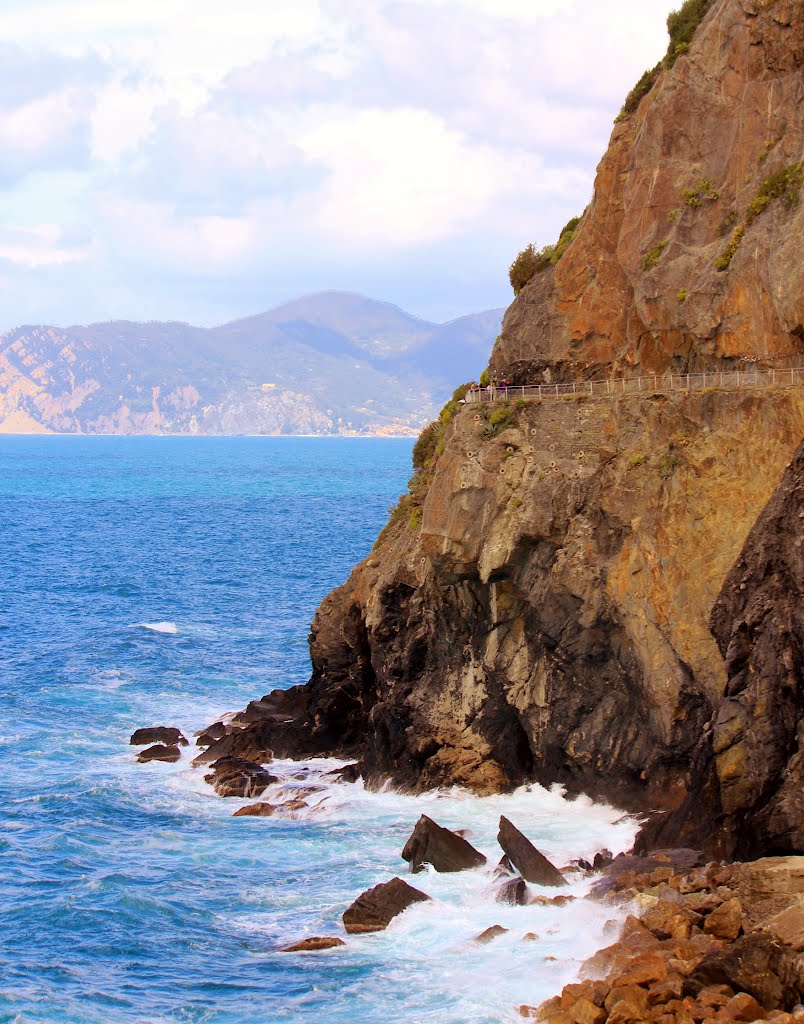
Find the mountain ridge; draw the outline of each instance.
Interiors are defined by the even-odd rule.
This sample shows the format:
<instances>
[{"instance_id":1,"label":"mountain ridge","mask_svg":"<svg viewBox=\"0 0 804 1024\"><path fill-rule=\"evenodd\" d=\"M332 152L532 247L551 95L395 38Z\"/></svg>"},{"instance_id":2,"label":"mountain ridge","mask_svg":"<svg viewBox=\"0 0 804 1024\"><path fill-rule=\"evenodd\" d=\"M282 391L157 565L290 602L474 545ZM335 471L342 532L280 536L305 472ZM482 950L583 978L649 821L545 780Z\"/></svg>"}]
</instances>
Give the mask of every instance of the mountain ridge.
<instances>
[{"instance_id":1,"label":"mountain ridge","mask_svg":"<svg viewBox=\"0 0 804 1024\"><path fill-rule=\"evenodd\" d=\"M36 429L55 432L122 433L415 434L435 413L452 389L452 374L459 370L467 380L479 373L499 329L502 310L483 311L438 324L411 315L398 306L352 293L333 290L304 296L263 312L211 327L201 327L180 321L135 321L120 319L61 328L50 325L23 325L0 335L0 431Z\"/></svg>"}]
</instances>

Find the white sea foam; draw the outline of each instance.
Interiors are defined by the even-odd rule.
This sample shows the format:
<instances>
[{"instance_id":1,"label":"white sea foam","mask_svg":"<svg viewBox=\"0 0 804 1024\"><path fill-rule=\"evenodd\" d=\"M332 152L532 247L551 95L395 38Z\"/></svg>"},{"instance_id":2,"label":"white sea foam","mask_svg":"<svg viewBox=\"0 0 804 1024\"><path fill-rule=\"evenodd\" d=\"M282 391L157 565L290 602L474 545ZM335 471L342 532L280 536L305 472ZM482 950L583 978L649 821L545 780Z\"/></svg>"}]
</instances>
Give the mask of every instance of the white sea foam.
<instances>
[{"instance_id":1,"label":"white sea foam","mask_svg":"<svg viewBox=\"0 0 804 1024\"><path fill-rule=\"evenodd\" d=\"M175 622L169 621L150 622L144 622L133 624L131 628L142 628L156 633L168 635L176 635L179 631Z\"/></svg>"}]
</instances>

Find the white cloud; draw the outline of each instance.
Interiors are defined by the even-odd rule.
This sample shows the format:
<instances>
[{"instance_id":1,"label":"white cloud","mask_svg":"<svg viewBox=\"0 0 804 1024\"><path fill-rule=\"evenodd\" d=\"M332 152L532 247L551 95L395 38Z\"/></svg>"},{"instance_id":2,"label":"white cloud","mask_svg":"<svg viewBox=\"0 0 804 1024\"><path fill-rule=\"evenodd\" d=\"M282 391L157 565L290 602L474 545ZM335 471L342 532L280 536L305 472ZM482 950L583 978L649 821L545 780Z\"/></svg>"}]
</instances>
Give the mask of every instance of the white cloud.
<instances>
[{"instance_id":1,"label":"white cloud","mask_svg":"<svg viewBox=\"0 0 804 1024\"><path fill-rule=\"evenodd\" d=\"M57 301L66 303L63 319L87 319L116 301L168 304L178 288L203 305L213 279L231 314L261 308L266 281L283 281L292 293L312 285L350 287L387 269L387 297L419 309L444 301L449 280L463 296L467 285L456 272L445 282L443 260L471 252L473 271L499 283L502 303L507 258L528 241L547 243L568 216L583 208L620 99L663 49L667 0L608 0L341 0L234 0L222 11L218 0L140 0L136 5L86 0L8 0L0 5L0 36L19 41L9 56L5 106L0 90L0 215L26 226L0 237L0 258L28 268L27 295L33 295L36 268L62 267ZM115 315L137 315L137 310L119 308Z\"/></svg>"},{"instance_id":2,"label":"white cloud","mask_svg":"<svg viewBox=\"0 0 804 1024\"><path fill-rule=\"evenodd\" d=\"M32 269L48 267L69 263L78 263L86 261L90 257L91 246L72 246L65 243L60 226L53 224L40 224L26 227L10 226L0 229L0 260L5 260L20 267Z\"/></svg>"}]
</instances>

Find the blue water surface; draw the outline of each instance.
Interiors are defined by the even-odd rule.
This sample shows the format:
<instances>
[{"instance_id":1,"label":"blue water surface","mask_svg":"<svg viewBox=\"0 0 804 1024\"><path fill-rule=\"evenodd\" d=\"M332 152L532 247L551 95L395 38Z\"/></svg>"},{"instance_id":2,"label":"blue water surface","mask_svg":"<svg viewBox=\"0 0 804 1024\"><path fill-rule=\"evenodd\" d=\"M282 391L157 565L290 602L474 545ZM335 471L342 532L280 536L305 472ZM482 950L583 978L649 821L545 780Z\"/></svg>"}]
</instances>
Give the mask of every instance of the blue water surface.
<instances>
[{"instance_id":1,"label":"blue water surface","mask_svg":"<svg viewBox=\"0 0 804 1024\"><path fill-rule=\"evenodd\" d=\"M132 763L128 734L141 724L200 724L273 688L305 681L309 674L307 636L314 608L368 551L409 474L411 441L399 439L0 437L0 789L4 818L0 841L0 1021L268 1021L270 999L287 1000L305 989L305 971L259 961L253 954L272 947L270 937L250 939L228 923L239 905L252 909L252 895L292 881L298 865L281 853L283 841L298 828L274 826L270 849L241 827L219 844L214 831L230 821L165 794L158 773ZM137 628L137 623L175 621L175 637Z\"/></svg>"},{"instance_id":2,"label":"blue water surface","mask_svg":"<svg viewBox=\"0 0 804 1024\"><path fill-rule=\"evenodd\" d=\"M189 746L178 764L137 764L128 736L139 725L178 725L187 735L276 687L304 682L309 674L307 635L315 607L368 551L409 475L411 441L389 439L0 437L0 987L0 1024L497 1024L518 1019L517 1004L539 1002L576 976L581 959L610 940L612 910L584 898L584 880L571 883L578 900L566 908L502 906L493 898L499 813L510 815L556 862L630 845L634 827L614 810L530 786L508 797L482 799L460 792L407 796L326 782L297 811L266 818L232 816L245 801L219 798L206 783ZM382 934L345 937L340 915L361 891L406 869L399 852L422 810L452 829L470 827L472 840L489 858L487 867L454 875L417 874L415 883L433 898L402 915ZM291 804L317 769L291 763L271 769L284 774L269 798ZM348 945L320 954L282 954L281 947L308 935L340 935ZM489 947L472 937L495 923L509 929Z\"/></svg>"}]
</instances>

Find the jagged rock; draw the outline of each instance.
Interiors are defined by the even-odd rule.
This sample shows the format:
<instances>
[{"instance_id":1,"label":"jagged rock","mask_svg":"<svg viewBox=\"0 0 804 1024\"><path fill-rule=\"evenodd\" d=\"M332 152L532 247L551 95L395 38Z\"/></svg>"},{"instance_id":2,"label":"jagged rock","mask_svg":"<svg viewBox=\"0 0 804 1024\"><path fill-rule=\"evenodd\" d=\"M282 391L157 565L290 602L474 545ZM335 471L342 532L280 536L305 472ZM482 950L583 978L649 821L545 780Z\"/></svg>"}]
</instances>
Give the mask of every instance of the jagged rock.
<instances>
[{"instance_id":1,"label":"jagged rock","mask_svg":"<svg viewBox=\"0 0 804 1024\"><path fill-rule=\"evenodd\" d=\"M362 771L359 762L353 762L342 767L325 773L323 777L327 778L331 778L336 781L346 783L354 783L361 777Z\"/></svg>"},{"instance_id":2,"label":"jagged rock","mask_svg":"<svg viewBox=\"0 0 804 1024\"><path fill-rule=\"evenodd\" d=\"M507 855L503 855L496 867L493 874L495 878L499 878L516 874L514 867Z\"/></svg>"},{"instance_id":3,"label":"jagged rock","mask_svg":"<svg viewBox=\"0 0 804 1024\"><path fill-rule=\"evenodd\" d=\"M600 869L607 866L613 862L613 856L611 851L605 849L598 852L594 855L592 867L595 869Z\"/></svg>"},{"instance_id":4,"label":"jagged rock","mask_svg":"<svg viewBox=\"0 0 804 1024\"><path fill-rule=\"evenodd\" d=\"M193 766L200 766L228 758L237 758L259 762L267 762L273 759L273 754L271 750L264 747L247 731L240 729L233 729L218 739L214 740L193 759Z\"/></svg>"},{"instance_id":5,"label":"jagged rock","mask_svg":"<svg viewBox=\"0 0 804 1024\"><path fill-rule=\"evenodd\" d=\"M474 937L474 941L483 944L485 944L491 941L500 935L507 933L510 930L500 925L494 925L489 927Z\"/></svg>"},{"instance_id":6,"label":"jagged rock","mask_svg":"<svg viewBox=\"0 0 804 1024\"><path fill-rule=\"evenodd\" d=\"M179 760L181 755L178 745L155 744L141 751L137 755L137 762L146 762L156 760L173 763Z\"/></svg>"},{"instance_id":7,"label":"jagged rock","mask_svg":"<svg viewBox=\"0 0 804 1024\"><path fill-rule=\"evenodd\" d=\"M505 882L497 891L495 898L497 902L506 904L523 906L528 904L528 896L526 882L521 878L515 878Z\"/></svg>"},{"instance_id":8,"label":"jagged rock","mask_svg":"<svg viewBox=\"0 0 804 1024\"><path fill-rule=\"evenodd\" d=\"M569 895L565 896L561 895L553 897L547 897L543 895L536 895L528 901L530 905L549 906L556 906L561 907L575 901L576 897Z\"/></svg>"},{"instance_id":9,"label":"jagged rock","mask_svg":"<svg viewBox=\"0 0 804 1024\"><path fill-rule=\"evenodd\" d=\"M429 864L438 872L455 872L482 866L486 863L486 857L480 853L465 839L453 832L439 825L427 816L422 814L402 851L401 857L410 863L413 873L421 871L425 864Z\"/></svg>"},{"instance_id":10,"label":"jagged rock","mask_svg":"<svg viewBox=\"0 0 804 1024\"><path fill-rule=\"evenodd\" d=\"M284 948L279 952L297 952L320 951L336 947L345 946L346 944L342 939L335 937L309 937Z\"/></svg>"},{"instance_id":11,"label":"jagged rock","mask_svg":"<svg viewBox=\"0 0 804 1024\"><path fill-rule=\"evenodd\" d=\"M257 802L243 806L234 812L232 816L272 816L278 809L279 805L275 805L265 802Z\"/></svg>"},{"instance_id":12,"label":"jagged rock","mask_svg":"<svg viewBox=\"0 0 804 1024\"><path fill-rule=\"evenodd\" d=\"M532 883L547 886L563 886L568 884L561 874L505 816L501 816L499 825L498 840L506 855L525 880Z\"/></svg>"},{"instance_id":13,"label":"jagged rock","mask_svg":"<svg viewBox=\"0 0 804 1024\"><path fill-rule=\"evenodd\" d=\"M226 757L216 761L211 765L212 771L205 776L205 781L209 782L218 794L225 797L249 797L258 796L270 785L278 781L276 777L271 775L261 764L237 757Z\"/></svg>"},{"instance_id":14,"label":"jagged rock","mask_svg":"<svg viewBox=\"0 0 804 1024\"><path fill-rule=\"evenodd\" d=\"M344 925L348 934L380 931L385 929L393 918L415 903L430 900L429 896L411 886L397 876L388 882L382 883L366 891L357 898L343 914Z\"/></svg>"},{"instance_id":15,"label":"jagged rock","mask_svg":"<svg viewBox=\"0 0 804 1024\"><path fill-rule=\"evenodd\" d=\"M196 745L200 747L205 747L222 738L226 733L226 725L222 722L216 722L200 732L196 733Z\"/></svg>"},{"instance_id":16,"label":"jagged rock","mask_svg":"<svg viewBox=\"0 0 804 1024\"><path fill-rule=\"evenodd\" d=\"M188 742L179 729L171 727L148 727L138 729L133 733L129 741L130 745L162 744L169 746L187 746Z\"/></svg>"}]
</instances>

